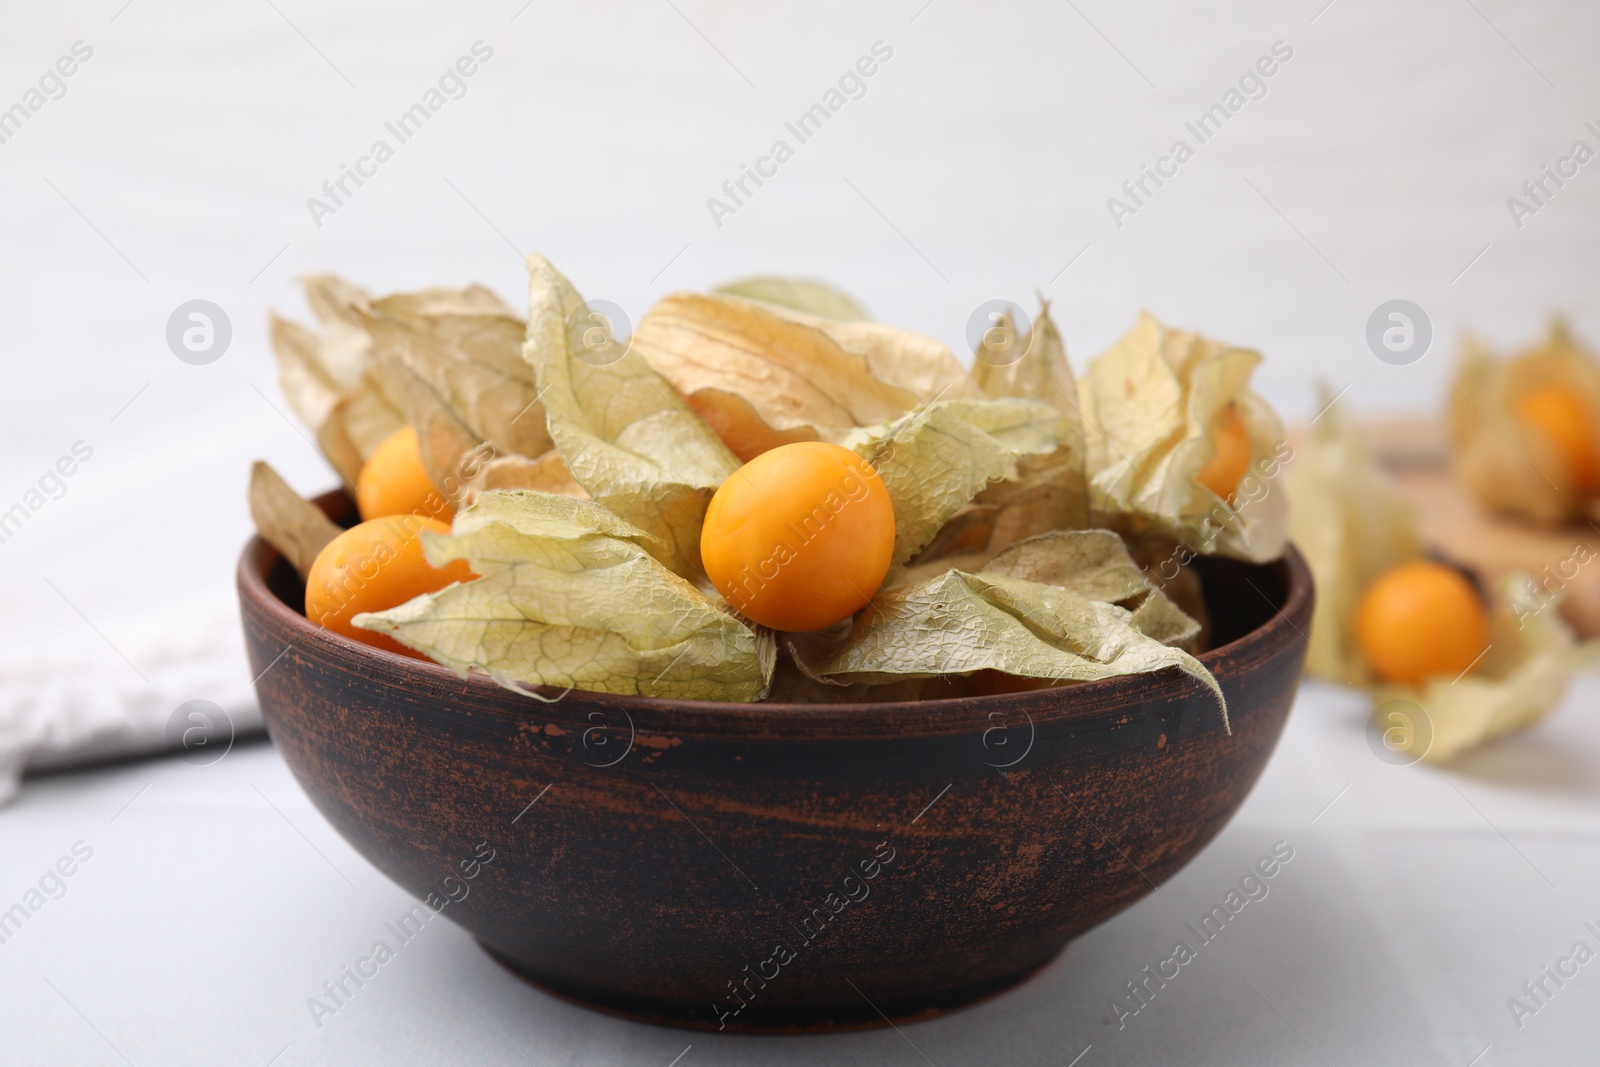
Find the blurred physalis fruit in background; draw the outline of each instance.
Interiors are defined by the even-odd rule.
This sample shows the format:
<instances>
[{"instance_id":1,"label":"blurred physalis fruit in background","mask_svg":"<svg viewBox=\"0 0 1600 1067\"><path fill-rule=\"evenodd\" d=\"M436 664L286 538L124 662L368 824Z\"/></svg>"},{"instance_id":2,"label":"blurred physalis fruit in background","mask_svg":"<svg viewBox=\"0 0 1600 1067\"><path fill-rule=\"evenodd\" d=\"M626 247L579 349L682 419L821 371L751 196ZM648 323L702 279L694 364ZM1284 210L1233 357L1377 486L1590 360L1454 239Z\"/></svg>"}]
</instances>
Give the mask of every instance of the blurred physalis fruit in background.
<instances>
[{"instance_id":1,"label":"blurred physalis fruit in background","mask_svg":"<svg viewBox=\"0 0 1600 1067\"><path fill-rule=\"evenodd\" d=\"M1545 385L1528 388L1512 400L1512 411L1526 429L1541 438L1560 460L1565 474L1578 494L1592 497L1600 486L1600 451L1596 439L1596 421L1583 397L1573 390L1557 385Z\"/></svg>"},{"instance_id":2,"label":"blurred physalis fruit in background","mask_svg":"<svg viewBox=\"0 0 1600 1067\"><path fill-rule=\"evenodd\" d=\"M1356 608L1354 624L1357 643L1374 674L1386 682L1415 686L1434 676L1454 677L1466 671L1482 656L1489 639L1488 611L1478 591L1462 573L1445 564L1423 559L1400 564L1379 575L1363 592Z\"/></svg>"},{"instance_id":3,"label":"blurred physalis fruit in background","mask_svg":"<svg viewBox=\"0 0 1600 1067\"><path fill-rule=\"evenodd\" d=\"M1553 525L1589 515L1600 492L1600 364L1557 319L1544 340L1502 360L1477 341L1467 341L1451 395L1450 425L1454 463L1459 478L1479 502L1498 512Z\"/></svg>"}]
</instances>

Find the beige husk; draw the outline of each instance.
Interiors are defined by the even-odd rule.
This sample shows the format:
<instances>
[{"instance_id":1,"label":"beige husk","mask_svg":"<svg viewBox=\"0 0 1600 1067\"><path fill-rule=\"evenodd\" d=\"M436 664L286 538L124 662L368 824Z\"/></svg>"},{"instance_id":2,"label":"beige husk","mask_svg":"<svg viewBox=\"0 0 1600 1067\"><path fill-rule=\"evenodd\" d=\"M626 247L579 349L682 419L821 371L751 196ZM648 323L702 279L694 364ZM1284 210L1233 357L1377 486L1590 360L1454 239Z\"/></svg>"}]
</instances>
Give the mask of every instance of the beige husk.
<instances>
[{"instance_id":1,"label":"beige husk","mask_svg":"<svg viewBox=\"0 0 1600 1067\"><path fill-rule=\"evenodd\" d=\"M1306 670L1330 680L1361 687L1370 683L1370 673L1355 643L1351 623L1359 597L1374 578L1393 567L1423 555L1424 547L1409 500L1372 457L1352 417L1323 385L1318 418L1309 441L1288 467L1288 488L1296 503L1290 522L1291 536L1313 572L1317 592Z\"/></svg>"},{"instance_id":2,"label":"beige husk","mask_svg":"<svg viewBox=\"0 0 1600 1067\"><path fill-rule=\"evenodd\" d=\"M1384 684L1372 678L1354 639L1353 618L1360 595L1374 578L1396 565L1423 557L1424 548L1410 505L1368 452L1355 422L1336 402L1328 404L1324 387L1325 406L1309 442L1290 466L1291 489L1297 502L1291 523L1293 536L1312 571L1318 593L1306 669L1328 679L1366 688L1374 695L1376 726L1392 751L1412 752L1431 761L1446 761L1483 742L1537 722L1557 704L1573 671L1600 664L1600 642L1577 643L1554 607L1556 597L1533 598L1527 577L1512 574L1491 595L1489 643L1480 660L1459 677L1436 677L1415 688ZM1387 708L1407 709L1394 723Z\"/></svg>"},{"instance_id":3,"label":"beige husk","mask_svg":"<svg viewBox=\"0 0 1600 1067\"><path fill-rule=\"evenodd\" d=\"M871 316L850 296L824 283L810 280L765 276L757 276L719 286L715 292L767 303L823 318L843 322L871 320Z\"/></svg>"},{"instance_id":4,"label":"beige husk","mask_svg":"<svg viewBox=\"0 0 1600 1067\"><path fill-rule=\"evenodd\" d=\"M763 656L756 633L664 565L646 549L656 541L596 502L522 491L487 494L457 517L451 536L424 534L424 549L434 566L464 558L480 578L419 597L388 611L356 616L356 625L386 634L463 674L477 668L512 689L545 686L658 697L748 701L764 690L772 671L772 656Z\"/></svg>"},{"instance_id":5,"label":"beige husk","mask_svg":"<svg viewBox=\"0 0 1600 1067\"><path fill-rule=\"evenodd\" d=\"M549 437L532 372L521 355L525 326L493 293L477 285L461 289L433 288L376 299L333 275L305 279L306 299L325 327L323 335L273 316L272 335L284 392L297 412L316 432L319 446L349 487L354 485L364 461L383 440L407 422L416 428L424 466L435 485L457 506L465 506L485 489L527 488L583 496Z\"/></svg>"},{"instance_id":6,"label":"beige husk","mask_svg":"<svg viewBox=\"0 0 1600 1067\"><path fill-rule=\"evenodd\" d=\"M986 487L1004 477L1021 459L1055 453L1067 425L1053 406L1032 400L938 400L884 426L853 430L840 441L876 467L895 505L895 568L905 564L937 535L943 526Z\"/></svg>"},{"instance_id":7,"label":"beige husk","mask_svg":"<svg viewBox=\"0 0 1600 1067\"><path fill-rule=\"evenodd\" d=\"M1131 331L1090 364L1078 388L1087 441L1090 503L1096 522L1133 537L1164 536L1195 550L1263 563L1282 555L1287 540L1288 494L1271 483L1285 454L1283 424L1265 401L1247 387L1260 358L1258 353L1164 327L1143 312ZM1249 433L1252 469L1242 478L1234 502L1222 499L1195 479L1215 454L1218 419L1229 405L1234 405Z\"/></svg>"},{"instance_id":8,"label":"beige husk","mask_svg":"<svg viewBox=\"0 0 1600 1067\"><path fill-rule=\"evenodd\" d=\"M371 371L370 340L359 316L371 301L367 293L337 277L316 274L303 280L306 298L323 329L322 335L273 314L269 319L269 334L279 368L279 385L287 401L314 434L318 447L349 488L354 486L363 462L379 444L406 422L397 403L387 395Z\"/></svg>"},{"instance_id":9,"label":"beige husk","mask_svg":"<svg viewBox=\"0 0 1600 1067\"><path fill-rule=\"evenodd\" d=\"M400 424L415 425L428 476L460 505L451 534L422 536L431 563L465 560L480 577L356 619L461 672L480 671L513 688L574 686L613 693L720 700L911 698L981 670L1058 683L1175 667L1222 693L1193 655L1202 625L1145 575L1118 534L1086 525L1152 526L1143 513L1118 514L1113 497L1101 494L1092 517L1089 473L1097 468L1083 413L1092 406L1117 426L1133 418L1090 387L1084 402L1047 307L1031 325L1016 360L982 363L970 374L939 341L867 321L856 302L819 283L757 277L712 294L671 294L648 312L629 344L591 345L593 311L546 259L531 255L526 324L484 288L432 289L375 299L336 278L312 279L307 294L323 334L280 321L273 325L283 376L297 411L336 447L335 467L353 482L366 455ZM823 633L777 635L734 614L702 572L698 548L706 503L742 459L790 440L829 440L853 449L877 468L897 521L891 576L867 608ZM1202 422L1226 400L1253 405L1243 387L1254 354L1219 349L1168 369ZM1169 443L1163 469L1191 472L1208 446L1203 426L1194 441ZM1221 538L1232 549L1265 550L1246 520ZM1253 431L1268 436L1277 423L1263 407L1247 412Z\"/></svg>"},{"instance_id":10,"label":"beige husk","mask_svg":"<svg viewBox=\"0 0 1600 1067\"><path fill-rule=\"evenodd\" d=\"M1422 710L1422 718L1405 730L1390 730L1380 716L1379 722L1393 751L1414 752L1430 762L1445 762L1486 741L1533 725L1550 712L1560 700L1573 673L1600 665L1600 642L1578 642L1552 605L1532 612L1525 605L1526 575L1508 575L1495 596L1488 650L1471 674L1457 679L1436 677L1419 689L1385 685L1374 685L1373 694L1378 713L1391 701L1406 701Z\"/></svg>"},{"instance_id":11,"label":"beige husk","mask_svg":"<svg viewBox=\"0 0 1600 1067\"><path fill-rule=\"evenodd\" d=\"M776 445L803 440L838 441L853 429L887 422L933 399L975 399L983 395L948 349L933 339L869 322L843 322L729 294L674 293L660 300L642 319L632 338L632 349L689 401L744 461Z\"/></svg>"},{"instance_id":12,"label":"beige husk","mask_svg":"<svg viewBox=\"0 0 1600 1067\"><path fill-rule=\"evenodd\" d=\"M297 494L277 472L263 461L257 460L252 465L248 498L253 521L260 535L284 556L303 580L319 552L342 531L316 505Z\"/></svg>"},{"instance_id":13,"label":"beige husk","mask_svg":"<svg viewBox=\"0 0 1600 1067\"><path fill-rule=\"evenodd\" d=\"M595 501L652 535L652 549L670 570L687 578L700 573L699 542L704 512L715 490L740 462L680 396L633 350L591 362L573 348L567 321L585 305L575 289L545 259L529 255L530 297L524 356L539 381L551 436L576 480Z\"/></svg>"},{"instance_id":14,"label":"beige husk","mask_svg":"<svg viewBox=\"0 0 1600 1067\"><path fill-rule=\"evenodd\" d=\"M1216 697L1226 726L1226 701L1209 671L1178 645L1194 636L1199 627L1149 583L1117 534L1103 530L1054 532L1011 546L974 573L954 569L893 585L880 592L849 628L785 636L785 643L805 676L822 683L873 685L984 670L1057 681L1081 681L1177 667L1206 685Z\"/></svg>"},{"instance_id":15,"label":"beige husk","mask_svg":"<svg viewBox=\"0 0 1600 1067\"><path fill-rule=\"evenodd\" d=\"M1482 503L1496 510L1550 525L1584 515L1593 501L1579 489L1561 453L1542 435L1514 415L1515 400L1530 388L1556 385L1578 398L1587 410L1591 449L1600 455L1600 363L1574 339L1562 321L1553 320L1546 339L1506 360L1497 360L1482 343L1472 338L1466 340L1450 399L1449 421L1457 476Z\"/></svg>"}]
</instances>

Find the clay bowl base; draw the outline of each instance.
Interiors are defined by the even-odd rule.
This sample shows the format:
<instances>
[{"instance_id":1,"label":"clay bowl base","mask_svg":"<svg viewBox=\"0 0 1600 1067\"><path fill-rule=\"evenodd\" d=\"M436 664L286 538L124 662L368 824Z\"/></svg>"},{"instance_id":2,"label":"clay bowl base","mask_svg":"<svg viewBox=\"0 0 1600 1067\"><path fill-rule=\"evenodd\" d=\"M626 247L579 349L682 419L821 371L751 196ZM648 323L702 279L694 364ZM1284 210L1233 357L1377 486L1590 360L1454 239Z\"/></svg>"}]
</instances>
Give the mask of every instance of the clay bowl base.
<instances>
[{"instance_id":1,"label":"clay bowl base","mask_svg":"<svg viewBox=\"0 0 1600 1067\"><path fill-rule=\"evenodd\" d=\"M573 984L517 961L479 939L480 948L507 971L546 994L576 1006L632 1021L681 1029L756 1034L816 1034L864 1031L924 1021L974 1006L1002 994L1030 980L1063 952L1066 946L1055 947L1041 960L1031 962L1017 971L941 992L934 998L921 997L904 1004L876 999L870 1004L852 990L849 983L840 980L842 999L834 1005L808 1005L803 1016L790 1007L772 1013L772 1018L763 1020L759 995L738 1017L730 1017L722 1027L698 1018L702 1004L617 996L614 992L598 987Z\"/></svg>"}]
</instances>

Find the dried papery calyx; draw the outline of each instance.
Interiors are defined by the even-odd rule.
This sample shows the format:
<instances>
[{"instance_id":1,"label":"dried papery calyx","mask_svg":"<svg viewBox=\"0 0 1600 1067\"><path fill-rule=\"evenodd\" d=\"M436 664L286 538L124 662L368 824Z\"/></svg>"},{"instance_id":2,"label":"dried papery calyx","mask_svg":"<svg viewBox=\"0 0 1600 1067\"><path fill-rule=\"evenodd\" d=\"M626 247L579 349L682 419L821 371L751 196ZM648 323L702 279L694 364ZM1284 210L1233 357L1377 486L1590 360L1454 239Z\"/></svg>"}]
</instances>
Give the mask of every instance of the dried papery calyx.
<instances>
[{"instance_id":1,"label":"dried papery calyx","mask_svg":"<svg viewBox=\"0 0 1600 1067\"><path fill-rule=\"evenodd\" d=\"M1474 338L1466 342L1452 391L1449 422L1458 477L1479 501L1495 510L1550 525L1596 513L1595 499L1600 490L1600 365L1559 320L1553 322L1546 339L1502 361Z\"/></svg>"}]
</instances>

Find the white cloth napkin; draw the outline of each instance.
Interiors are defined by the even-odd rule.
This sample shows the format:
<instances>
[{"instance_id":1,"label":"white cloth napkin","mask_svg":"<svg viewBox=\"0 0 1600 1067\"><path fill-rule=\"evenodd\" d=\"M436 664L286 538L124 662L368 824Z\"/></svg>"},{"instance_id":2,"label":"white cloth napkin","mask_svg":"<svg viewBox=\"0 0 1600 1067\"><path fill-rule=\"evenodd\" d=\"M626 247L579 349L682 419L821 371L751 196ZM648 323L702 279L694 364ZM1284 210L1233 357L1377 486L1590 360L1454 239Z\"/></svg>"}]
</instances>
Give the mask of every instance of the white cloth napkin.
<instances>
[{"instance_id":1,"label":"white cloth napkin","mask_svg":"<svg viewBox=\"0 0 1600 1067\"><path fill-rule=\"evenodd\" d=\"M24 772L145 754L173 747L199 722L178 709L188 701L206 701L218 710L199 708L216 740L260 729L233 582L238 555L253 531L246 502L250 460L269 456L303 493L319 492L335 481L322 458L270 401L281 404L259 329L247 338L239 326L241 353L211 367L191 368L170 357L154 365L152 382L142 390L137 380L100 404L96 419L65 417L45 409L20 412L12 427L19 446L0 456L0 509L38 483L39 474L79 437L94 450L57 498L48 498L0 548L0 803L14 794ZM49 368L13 363L5 371L24 387L42 391Z\"/></svg>"},{"instance_id":2,"label":"white cloth napkin","mask_svg":"<svg viewBox=\"0 0 1600 1067\"><path fill-rule=\"evenodd\" d=\"M262 722L254 697L236 611L224 611L231 605L216 604L213 609L197 615L167 611L141 630L139 639L119 641L120 654L86 625L77 636L4 648L0 656L0 802L15 796L24 770L66 766L181 747L193 748L198 743L225 745L230 738L261 730Z\"/></svg>"}]
</instances>

